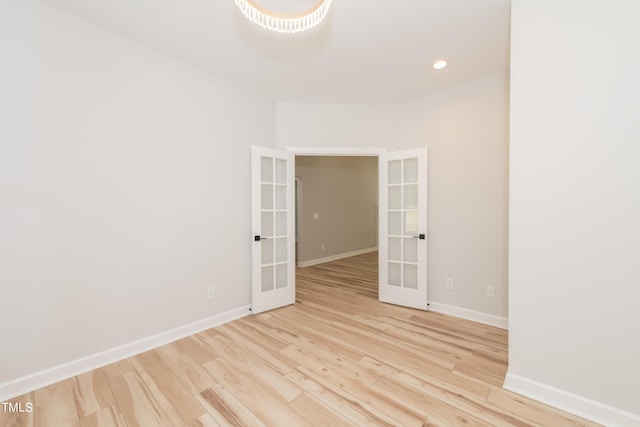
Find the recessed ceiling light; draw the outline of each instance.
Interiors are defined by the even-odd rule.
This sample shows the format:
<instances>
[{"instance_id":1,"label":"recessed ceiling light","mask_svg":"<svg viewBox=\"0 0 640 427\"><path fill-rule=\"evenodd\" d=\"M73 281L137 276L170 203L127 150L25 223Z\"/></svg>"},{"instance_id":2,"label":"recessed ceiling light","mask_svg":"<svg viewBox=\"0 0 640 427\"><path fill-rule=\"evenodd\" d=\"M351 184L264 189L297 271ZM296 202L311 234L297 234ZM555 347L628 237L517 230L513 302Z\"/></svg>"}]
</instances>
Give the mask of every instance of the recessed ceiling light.
<instances>
[{"instance_id":1,"label":"recessed ceiling light","mask_svg":"<svg viewBox=\"0 0 640 427\"><path fill-rule=\"evenodd\" d=\"M444 68L446 67L448 63L446 59L440 59L435 62L434 61L433 67L435 70L439 70Z\"/></svg>"}]
</instances>

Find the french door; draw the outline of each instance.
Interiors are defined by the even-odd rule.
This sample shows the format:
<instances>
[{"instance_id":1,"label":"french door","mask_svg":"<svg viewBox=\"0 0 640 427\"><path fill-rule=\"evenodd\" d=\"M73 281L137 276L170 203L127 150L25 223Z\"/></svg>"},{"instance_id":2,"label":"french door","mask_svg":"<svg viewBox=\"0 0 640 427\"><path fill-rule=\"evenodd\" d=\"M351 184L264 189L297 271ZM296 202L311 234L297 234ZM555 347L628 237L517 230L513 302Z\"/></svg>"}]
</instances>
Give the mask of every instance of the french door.
<instances>
[{"instance_id":1,"label":"french door","mask_svg":"<svg viewBox=\"0 0 640 427\"><path fill-rule=\"evenodd\" d=\"M380 154L379 160L379 301L427 310L427 148ZM295 172L295 156L291 152L263 147L252 146L252 310L254 314L295 303L295 214L294 210Z\"/></svg>"},{"instance_id":2,"label":"french door","mask_svg":"<svg viewBox=\"0 0 640 427\"><path fill-rule=\"evenodd\" d=\"M252 146L252 310L254 314L295 303L295 257L294 200L295 158L293 153L264 147Z\"/></svg>"},{"instance_id":3,"label":"french door","mask_svg":"<svg viewBox=\"0 0 640 427\"><path fill-rule=\"evenodd\" d=\"M379 301L421 309L427 309L427 184L427 148L381 154L379 161Z\"/></svg>"}]
</instances>

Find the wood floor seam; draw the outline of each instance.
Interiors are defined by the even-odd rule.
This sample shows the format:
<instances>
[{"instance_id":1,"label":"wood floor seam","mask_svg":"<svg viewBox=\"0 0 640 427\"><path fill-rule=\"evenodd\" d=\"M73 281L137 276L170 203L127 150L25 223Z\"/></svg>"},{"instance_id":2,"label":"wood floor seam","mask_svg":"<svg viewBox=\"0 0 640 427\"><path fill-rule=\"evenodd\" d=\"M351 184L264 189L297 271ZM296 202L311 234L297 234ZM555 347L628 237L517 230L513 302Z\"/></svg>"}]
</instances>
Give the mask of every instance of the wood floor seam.
<instances>
[{"instance_id":1,"label":"wood floor seam","mask_svg":"<svg viewBox=\"0 0 640 427\"><path fill-rule=\"evenodd\" d=\"M0 413L0 427L201 427L234 426L277 427L406 426L496 426L593 427L597 424L516 394L502 388L508 361L508 331L446 315L380 303L377 294L377 252L372 252L323 264L297 269L296 304L268 312L238 319L152 350L17 397L10 401L33 405L33 413Z\"/></svg>"}]
</instances>

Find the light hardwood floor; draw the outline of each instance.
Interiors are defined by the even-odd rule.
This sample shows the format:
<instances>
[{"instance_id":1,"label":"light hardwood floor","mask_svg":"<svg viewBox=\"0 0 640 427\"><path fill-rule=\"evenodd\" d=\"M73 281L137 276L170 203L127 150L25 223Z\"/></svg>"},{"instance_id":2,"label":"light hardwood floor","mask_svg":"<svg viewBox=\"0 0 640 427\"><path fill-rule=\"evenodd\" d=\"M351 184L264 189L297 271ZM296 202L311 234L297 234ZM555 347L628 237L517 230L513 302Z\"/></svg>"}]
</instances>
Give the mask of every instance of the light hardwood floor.
<instances>
[{"instance_id":1,"label":"light hardwood floor","mask_svg":"<svg viewBox=\"0 0 640 427\"><path fill-rule=\"evenodd\" d=\"M462 426L472 425L526 426L591 426L595 424L501 389L507 366L507 331L439 314L377 303L377 273L376 252L297 270L297 304L270 312L243 318L142 354L35 391L10 401L34 404L33 413L9 414L0 410L0 427L65 426L244 426Z\"/></svg>"}]
</instances>

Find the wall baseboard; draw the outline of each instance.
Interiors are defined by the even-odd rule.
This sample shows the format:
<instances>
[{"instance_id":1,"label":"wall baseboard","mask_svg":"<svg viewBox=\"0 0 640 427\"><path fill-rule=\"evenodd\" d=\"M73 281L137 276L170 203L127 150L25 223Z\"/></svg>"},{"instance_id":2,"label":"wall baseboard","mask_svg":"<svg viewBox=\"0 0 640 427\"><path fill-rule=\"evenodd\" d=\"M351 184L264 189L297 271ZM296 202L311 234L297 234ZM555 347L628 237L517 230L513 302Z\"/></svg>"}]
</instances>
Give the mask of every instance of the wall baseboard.
<instances>
[{"instance_id":1,"label":"wall baseboard","mask_svg":"<svg viewBox=\"0 0 640 427\"><path fill-rule=\"evenodd\" d=\"M609 426L628 427L640 425L640 414L634 414L563 390L516 375L507 372L503 388L533 399L598 423Z\"/></svg>"},{"instance_id":2,"label":"wall baseboard","mask_svg":"<svg viewBox=\"0 0 640 427\"><path fill-rule=\"evenodd\" d=\"M7 382L0 384L0 401L5 401L15 397L46 386L127 358L220 325L250 314L250 306L247 305L204 319L117 347L113 348L38 372Z\"/></svg>"},{"instance_id":3,"label":"wall baseboard","mask_svg":"<svg viewBox=\"0 0 640 427\"><path fill-rule=\"evenodd\" d=\"M321 258L319 258L307 261L299 262L297 266L303 267L307 267L327 262L349 257L371 252L379 250L377 247L370 247L372 248L367 248L350 252L339 254Z\"/></svg>"},{"instance_id":4,"label":"wall baseboard","mask_svg":"<svg viewBox=\"0 0 640 427\"><path fill-rule=\"evenodd\" d=\"M508 318L493 315L463 308L440 303L432 301L429 301L429 305L428 309L432 311L457 317L496 327L503 329L508 329Z\"/></svg>"}]
</instances>

